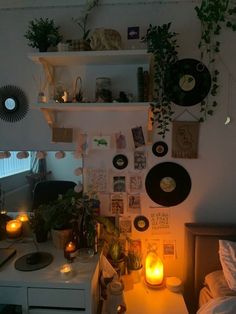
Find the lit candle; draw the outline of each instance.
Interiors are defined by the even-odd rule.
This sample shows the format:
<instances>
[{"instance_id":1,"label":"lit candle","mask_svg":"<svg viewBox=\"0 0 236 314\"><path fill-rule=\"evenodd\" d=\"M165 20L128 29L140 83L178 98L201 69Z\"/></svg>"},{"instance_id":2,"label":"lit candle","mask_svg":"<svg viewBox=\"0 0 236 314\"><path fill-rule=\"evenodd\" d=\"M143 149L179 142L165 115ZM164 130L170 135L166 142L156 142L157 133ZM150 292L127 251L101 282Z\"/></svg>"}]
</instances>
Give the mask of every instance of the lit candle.
<instances>
[{"instance_id":1,"label":"lit candle","mask_svg":"<svg viewBox=\"0 0 236 314\"><path fill-rule=\"evenodd\" d=\"M16 217L16 219L21 221L22 223L22 230L23 236L30 236L32 234L29 222L29 218L27 214L28 213L22 212Z\"/></svg>"},{"instance_id":2,"label":"lit candle","mask_svg":"<svg viewBox=\"0 0 236 314\"><path fill-rule=\"evenodd\" d=\"M11 220L7 222L6 227L6 231L9 238L16 238L20 236L22 231L22 222L20 220L16 219L15 220Z\"/></svg>"},{"instance_id":3,"label":"lit candle","mask_svg":"<svg viewBox=\"0 0 236 314\"><path fill-rule=\"evenodd\" d=\"M71 241L67 242L69 243L66 243L64 250L64 256L67 260L72 261L74 261L72 260L76 257L77 251L77 247L75 242Z\"/></svg>"},{"instance_id":4,"label":"lit candle","mask_svg":"<svg viewBox=\"0 0 236 314\"><path fill-rule=\"evenodd\" d=\"M145 262L145 278L148 285L155 286L161 285L163 281L164 273L164 269L163 264L161 260L155 252L149 252L146 257Z\"/></svg>"},{"instance_id":5,"label":"lit candle","mask_svg":"<svg viewBox=\"0 0 236 314\"><path fill-rule=\"evenodd\" d=\"M67 264L63 264L65 265L62 265L60 269L60 273L63 278L67 278L71 276L73 272L73 270L71 266L72 265Z\"/></svg>"}]
</instances>

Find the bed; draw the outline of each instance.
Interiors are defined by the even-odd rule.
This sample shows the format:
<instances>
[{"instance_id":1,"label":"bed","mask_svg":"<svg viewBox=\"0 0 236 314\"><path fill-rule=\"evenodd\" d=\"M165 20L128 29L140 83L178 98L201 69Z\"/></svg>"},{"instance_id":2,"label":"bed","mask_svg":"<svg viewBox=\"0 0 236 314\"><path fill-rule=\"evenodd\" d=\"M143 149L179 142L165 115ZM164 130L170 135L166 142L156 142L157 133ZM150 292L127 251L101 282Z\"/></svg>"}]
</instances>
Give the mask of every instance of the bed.
<instances>
[{"instance_id":1,"label":"bed","mask_svg":"<svg viewBox=\"0 0 236 314\"><path fill-rule=\"evenodd\" d=\"M204 288L204 280L206 275L218 270L222 269L219 256L219 239L232 241L236 241L236 224L214 224L192 223L185 223L185 256L184 279L184 298L190 314L196 314L198 307L200 290Z\"/></svg>"}]
</instances>

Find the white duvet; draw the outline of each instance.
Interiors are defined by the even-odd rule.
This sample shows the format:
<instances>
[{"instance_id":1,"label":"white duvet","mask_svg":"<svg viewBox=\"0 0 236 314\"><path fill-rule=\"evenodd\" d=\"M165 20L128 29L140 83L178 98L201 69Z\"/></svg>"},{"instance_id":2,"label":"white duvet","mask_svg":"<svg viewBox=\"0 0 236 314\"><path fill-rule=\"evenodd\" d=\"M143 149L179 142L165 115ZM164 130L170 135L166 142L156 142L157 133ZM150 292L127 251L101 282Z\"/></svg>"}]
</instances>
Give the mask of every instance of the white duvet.
<instances>
[{"instance_id":1,"label":"white duvet","mask_svg":"<svg viewBox=\"0 0 236 314\"><path fill-rule=\"evenodd\" d=\"M215 298L209 301L202 306L197 312L197 314L236 314L236 296L228 296L226 297L221 297Z\"/></svg>"}]
</instances>

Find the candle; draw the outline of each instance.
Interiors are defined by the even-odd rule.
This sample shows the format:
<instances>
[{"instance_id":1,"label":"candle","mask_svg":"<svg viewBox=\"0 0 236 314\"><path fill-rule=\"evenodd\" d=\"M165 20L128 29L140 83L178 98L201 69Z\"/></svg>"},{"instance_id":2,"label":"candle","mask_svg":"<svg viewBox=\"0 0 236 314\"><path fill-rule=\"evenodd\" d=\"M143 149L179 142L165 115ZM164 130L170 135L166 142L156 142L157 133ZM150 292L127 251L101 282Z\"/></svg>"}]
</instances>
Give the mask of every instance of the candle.
<instances>
[{"instance_id":1,"label":"candle","mask_svg":"<svg viewBox=\"0 0 236 314\"><path fill-rule=\"evenodd\" d=\"M145 260L145 277L147 284L156 287L154 286L158 286L162 285L163 281L164 273L164 269L163 264L161 260L155 252L149 252Z\"/></svg>"},{"instance_id":2,"label":"candle","mask_svg":"<svg viewBox=\"0 0 236 314\"><path fill-rule=\"evenodd\" d=\"M6 227L7 236L10 238L16 238L20 236L22 231L22 222L20 220L16 219L15 220L11 220L7 222Z\"/></svg>"},{"instance_id":3,"label":"candle","mask_svg":"<svg viewBox=\"0 0 236 314\"><path fill-rule=\"evenodd\" d=\"M72 265L67 264L63 264L65 265L62 265L60 269L60 273L63 278L67 278L71 276L73 272L73 270L71 266Z\"/></svg>"},{"instance_id":4,"label":"candle","mask_svg":"<svg viewBox=\"0 0 236 314\"><path fill-rule=\"evenodd\" d=\"M71 241L70 241L66 243L64 250L64 256L67 260L72 261L74 261L72 260L76 257L77 251L77 247L75 242Z\"/></svg>"},{"instance_id":5,"label":"candle","mask_svg":"<svg viewBox=\"0 0 236 314\"><path fill-rule=\"evenodd\" d=\"M22 212L15 218L21 221L22 225L22 230L23 236L27 237L28 236L32 235L31 229L30 227L29 218L27 214L28 213Z\"/></svg>"}]
</instances>

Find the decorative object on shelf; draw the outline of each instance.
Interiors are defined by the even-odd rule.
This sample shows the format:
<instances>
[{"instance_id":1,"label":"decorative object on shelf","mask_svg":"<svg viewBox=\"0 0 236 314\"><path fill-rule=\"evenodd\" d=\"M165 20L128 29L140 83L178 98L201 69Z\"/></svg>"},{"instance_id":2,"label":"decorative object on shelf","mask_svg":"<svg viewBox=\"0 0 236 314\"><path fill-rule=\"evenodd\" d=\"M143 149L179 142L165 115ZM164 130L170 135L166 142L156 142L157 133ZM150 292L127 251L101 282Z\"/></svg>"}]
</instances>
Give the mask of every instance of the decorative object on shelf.
<instances>
[{"instance_id":1,"label":"decorative object on shelf","mask_svg":"<svg viewBox=\"0 0 236 314\"><path fill-rule=\"evenodd\" d=\"M133 27L128 27L127 30L127 38L128 40L139 39L140 31L140 30L139 26L135 26Z\"/></svg>"},{"instance_id":2,"label":"decorative object on shelf","mask_svg":"<svg viewBox=\"0 0 236 314\"><path fill-rule=\"evenodd\" d=\"M80 76L78 76L75 81L75 84L74 89L72 102L82 102L83 100L82 84L82 80Z\"/></svg>"},{"instance_id":3,"label":"decorative object on shelf","mask_svg":"<svg viewBox=\"0 0 236 314\"><path fill-rule=\"evenodd\" d=\"M96 102L111 102L112 100L111 82L111 79L107 77L98 77L100 78L96 78L96 89L95 96Z\"/></svg>"},{"instance_id":4,"label":"decorative object on shelf","mask_svg":"<svg viewBox=\"0 0 236 314\"><path fill-rule=\"evenodd\" d=\"M119 97L119 98L115 100L118 102L120 102L125 103L130 101L128 97L125 92L121 91L120 90Z\"/></svg>"},{"instance_id":5,"label":"decorative object on shelf","mask_svg":"<svg viewBox=\"0 0 236 314\"><path fill-rule=\"evenodd\" d=\"M179 60L172 65L169 70L168 76L172 78L172 80L166 83L165 89L167 94L171 101L178 105L183 106L192 106L197 104L201 102L205 99L209 92L211 88L211 76L209 71L205 65L201 61L193 59L187 58Z\"/></svg>"},{"instance_id":6,"label":"decorative object on shelf","mask_svg":"<svg viewBox=\"0 0 236 314\"><path fill-rule=\"evenodd\" d=\"M151 108L153 112L153 123L157 122L158 134L164 138L167 131L169 131L169 124L172 120L173 110L171 104L171 100L165 90L166 82L172 82L173 78L168 75L170 67L177 61L177 49L178 47L176 39L176 33L170 31L171 23L160 26L154 26L150 25L144 38L144 40L147 44L147 51L153 53L153 78L154 90L153 101L151 104Z\"/></svg>"},{"instance_id":7,"label":"decorative object on shelf","mask_svg":"<svg viewBox=\"0 0 236 314\"><path fill-rule=\"evenodd\" d=\"M28 111L28 101L26 96L22 89L16 86L12 85L7 85L0 88L0 118L8 122L16 122L24 118Z\"/></svg>"},{"instance_id":8,"label":"decorative object on shelf","mask_svg":"<svg viewBox=\"0 0 236 314\"><path fill-rule=\"evenodd\" d=\"M87 4L83 10L81 16L78 18L77 19L73 18L72 19L79 27L81 29L82 33L82 38L80 41L80 45L79 50L90 50L90 38L89 40L90 29L88 29L88 19L92 11L95 7L98 7L99 1L100 0L91 0L93 1L88 1Z\"/></svg>"},{"instance_id":9,"label":"decorative object on shelf","mask_svg":"<svg viewBox=\"0 0 236 314\"><path fill-rule=\"evenodd\" d=\"M69 241L65 244L64 251L64 257L70 262L72 262L75 258L78 251L78 248L77 243L71 240Z\"/></svg>"},{"instance_id":10,"label":"decorative object on shelf","mask_svg":"<svg viewBox=\"0 0 236 314\"><path fill-rule=\"evenodd\" d=\"M166 155L168 151L168 146L165 142L161 141L158 141L154 143L152 147L152 151L154 155L158 157L162 157Z\"/></svg>"},{"instance_id":11,"label":"decorative object on shelf","mask_svg":"<svg viewBox=\"0 0 236 314\"><path fill-rule=\"evenodd\" d=\"M17 238L21 236L22 232L22 223L21 221L17 219L12 219L14 220L11 220L6 223L6 227L7 237L10 238Z\"/></svg>"},{"instance_id":12,"label":"decorative object on shelf","mask_svg":"<svg viewBox=\"0 0 236 314\"><path fill-rule=\"evenodd\" d=\"M186 199L190 192L191 188L191 179L186 169L180 165L176 163L170 162L165 162L158 164L151 168L146 177L145 183L146 191L148 195L152 200L158 204L165 206L174 206L182 202Z\"/></svg>"},{"instance_id":13,"label":"decorative object on shelf","mask_svg":"<svg viewBox=\"0 0 236 314\"><path fill-rule=\"evenodd\" d=\"M44 18L46 19L40 18L39 19L35 19L30 21L28 25L28 29L24 36L29 41L28 45L35 48L38 48L40 52L46 52L50 46L56 47L55 46L62 40L62 36L59 33L59 26L55 26L54 20L52 19Z\"/></svg>"},{"instance_id":14,"label":"decorative object on shelf","mask_svg":"<svg viewBox=\"0 0 236 314\"><path fill-rule=\"evenodd\" d=\"M148 287L155 289L161 288L163 287L164 273L164 267L163 263L161 259L155 251L148 251L146 256L145 259L145 283L146 283Z\"/></svg>"},{"instance_id":15,"label":"decorative object on shelf","mask_svg":"<svg viewBox=\"0 0 236 314\"><path fill-rule=\"evenodd\" d=\"M236 7L235 2L226 0L221 1L209 0L202 0L200 6L196 6L195 9L198 17L201 23L201 36L200 41L198 46L201 52L201 59L205 61L209 66L210 71L212 78L213 83L211 87L210 95L214 97L217 96L219 89L219 82L218 84L219 72L216 66L217 60L217 56L220 51L220 42L219 38L224 25L225 26L236 32L236 24L235 20L236 12ZM212 116L218 103L214 99L211 103L208 99L206 100L202 100L201 105L201 110L202 116L200 120L201 122L205 121L208 115Z\"/></svg>"},{"instance_id":16,"label":"decorative object on shelf","mask_svg":"<svg viewBox=\"0 0 236 314\"><path fill-rule=\"evenodd\" d=\"M126 309L127 309L126 305L123 290L124 292L124 285L122 281L113 279L108 285L107 288L107 299L105 303L105 309L106 313L119 313L121 314L126 313Z\"/></svg>"},{"instance_id":17,"label":"decorative object on shelf","mask_svg":"<svg viewBox=\"0 0 236 314\"><path fill-rule=\"evenodd\" d=\"M172 157L179 158L197 158L198 156L198 147L199 131L200 123L197 121L173 121L172 124Z\"/></svg>"},{"instance_id":18,"label":"decorative object on shelf","mask_svg":"<svg viewBox=\"0 0 236 314\"><path fill-rule=\"evenodd\" d=\"M134 222L134 226L137 231L141 232L146 231L149 227L149 221L147 217L142 215L135 217Z\"/></svg>"},{"instance_id":19,"label":"decorative object on shelf","mask_svg":"<svg viewBox=\"0 0 236 314\"><path fill-rule=\"evenodd\" d=\"M22 212L15 218L21 221L22 225L22 234L24 237L28 237L32 234L31 225L30 227L29 217L27 213L23 212Z\"/></svg>"},{"instance_id":20,"label":"decorative object on shelf","mask_svg":"<svg viewBox=\"0 0 236 314\"><path fill-rule=\"evenodd\" d=\"M120 169L125 169L127 167L128 163L128 159L125 155L121 154L117 154L119 155L114 156L113 161L113 166L117 169L122 170Z\"/></svg>"},{"instance_id":21,"label":"decorative object on shelf","mask_svg":"<svg viewBox=\"0 0 236 314\"><path fill-rule=\"evenodd\" d=\"M90 45L93 51L94 50L98 51L105 50L117 50L121 49L121 44L122 42L120 33L116 30L112 29L99 28L95 29L91 36L91 40Z\"/></svg>"}]
</instances>

